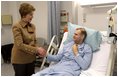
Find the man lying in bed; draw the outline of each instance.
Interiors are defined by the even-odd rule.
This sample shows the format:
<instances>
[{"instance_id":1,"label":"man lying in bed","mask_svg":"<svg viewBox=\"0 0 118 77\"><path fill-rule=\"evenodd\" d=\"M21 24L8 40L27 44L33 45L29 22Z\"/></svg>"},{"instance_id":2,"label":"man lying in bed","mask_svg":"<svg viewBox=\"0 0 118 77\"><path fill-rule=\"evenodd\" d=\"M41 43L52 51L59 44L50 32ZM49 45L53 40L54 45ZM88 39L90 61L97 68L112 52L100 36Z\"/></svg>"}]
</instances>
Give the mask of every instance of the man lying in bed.
<instances>
[{"instance_id":1,"label":"man lying in bed","mask_svg":"<svg viewBox=\"0 0 118 77\"><path fill-rule=\"evenodd\" d=\"M51 61L55 61L58 62L58 63L47 68L33 75L34 76L51 76L49 75L56 76L76 76L80 75L81 71L82 70L86 70L89 66L91 62L92 56L92 51L90 46L84 43L85 37L86 39L87 34L84 28L77 28L75 32L73 37L73 41L65 45L63 49L62 53L55 55L47 55L47 60Z\"/></svg>"}]
</instances>

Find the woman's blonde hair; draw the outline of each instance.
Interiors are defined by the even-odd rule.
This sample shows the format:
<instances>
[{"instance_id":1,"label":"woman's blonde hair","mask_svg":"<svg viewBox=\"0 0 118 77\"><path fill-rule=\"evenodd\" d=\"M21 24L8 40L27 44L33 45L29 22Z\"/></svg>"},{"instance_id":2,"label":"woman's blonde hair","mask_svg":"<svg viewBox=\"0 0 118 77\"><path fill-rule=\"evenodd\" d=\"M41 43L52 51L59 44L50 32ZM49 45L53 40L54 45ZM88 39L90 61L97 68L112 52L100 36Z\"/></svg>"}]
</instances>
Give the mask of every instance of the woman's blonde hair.
<instances>
[{"instance_id":1,"label":"woman's blonde hair","mask_svg":"<svg viewBox=\"0 0 118 77\"><path fill-rule=\"evenodd\" d=\"M24 15L25 16L33 11L35 11L35 8L31 5L27 3L23 3L20 5L19 12L21 16L21 19Z\"/></svg>"}]
</instances>

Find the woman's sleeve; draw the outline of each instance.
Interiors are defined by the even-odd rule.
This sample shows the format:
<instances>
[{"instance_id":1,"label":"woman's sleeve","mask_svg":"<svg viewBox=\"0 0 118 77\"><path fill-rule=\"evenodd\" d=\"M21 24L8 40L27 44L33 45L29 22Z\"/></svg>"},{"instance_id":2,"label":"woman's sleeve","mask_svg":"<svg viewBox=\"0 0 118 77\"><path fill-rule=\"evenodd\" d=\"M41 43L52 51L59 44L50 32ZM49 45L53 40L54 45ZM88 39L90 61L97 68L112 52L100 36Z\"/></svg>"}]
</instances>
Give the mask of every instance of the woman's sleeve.
<instances>
[{"instance_id":1,"label":"woman's sleeve","mask_svg":"<svg viewBox=\"0 0 118 77\"><path fill-rule=\"evenodd\" d=\"M14 41L15 47L16 45L19 50L20 48L20 50L30 54L36 54L37 52L37 47L32 47L34 46L28 45L23 43L23 38L22 40L23 36L22 37L21 32L20 28L16 27L18 26L13 26L12 31L13 31Z\"/></svg>"}]
</instances>

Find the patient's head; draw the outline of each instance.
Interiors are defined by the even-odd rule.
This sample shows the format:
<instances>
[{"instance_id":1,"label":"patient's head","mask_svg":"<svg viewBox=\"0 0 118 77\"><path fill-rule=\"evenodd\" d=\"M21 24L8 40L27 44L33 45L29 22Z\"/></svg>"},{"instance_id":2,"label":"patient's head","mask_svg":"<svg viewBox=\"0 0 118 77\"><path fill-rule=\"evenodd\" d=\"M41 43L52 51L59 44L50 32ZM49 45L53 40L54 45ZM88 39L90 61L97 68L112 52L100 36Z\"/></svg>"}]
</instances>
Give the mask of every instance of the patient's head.
<instances>
[{"instance_id":1,"label":"patient's head","mask_svg":"<svg viewBox=\"0 0 118 77\"><path fill-rule=\"evenodd\" d=\"M83 43L87 35L86 30L83 28L77 28L74 34L73 39L76 44L80 44Z\"/></svg>"}]
</instances>

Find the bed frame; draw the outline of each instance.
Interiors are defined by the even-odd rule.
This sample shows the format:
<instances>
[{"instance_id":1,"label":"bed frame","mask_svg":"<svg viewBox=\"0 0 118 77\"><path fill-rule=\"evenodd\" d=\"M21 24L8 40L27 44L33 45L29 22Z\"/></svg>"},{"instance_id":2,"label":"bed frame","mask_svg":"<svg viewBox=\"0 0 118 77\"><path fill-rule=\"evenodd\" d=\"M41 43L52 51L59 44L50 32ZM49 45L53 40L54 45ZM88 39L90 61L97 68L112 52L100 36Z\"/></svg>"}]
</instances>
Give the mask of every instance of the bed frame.
<instances>
[{"instance_id":1,"label":"bed frame","mask_svg":"<svg viewBox=\"0 0 118 77\"><path fill-rule=\"evenodd\" d=\"M113 74L114 67L115 61L117 54L117 47L116 49L117 43L115 44L112 43L111 45L111 49L110 52L111 50L109 57L108 65L107 69L106 76L112 76Z\"/></svg>"},{"instance_id":2,"label":"bed frame","mask_svg":"<svg viewBox=\"0 0 118 77\"><path fill-rule=\"evenodd\" d=\"M58 36L54 35L52 38L52 39L49 46L47 50L47 53L45 54L55 54L53 55L57 54L59 47L59 43ZM44 67L44 65L46 61L46 56L45 58L44 56L43 61L41 65L40 69L41 71Z\"/></svg>"}]
</instances>

